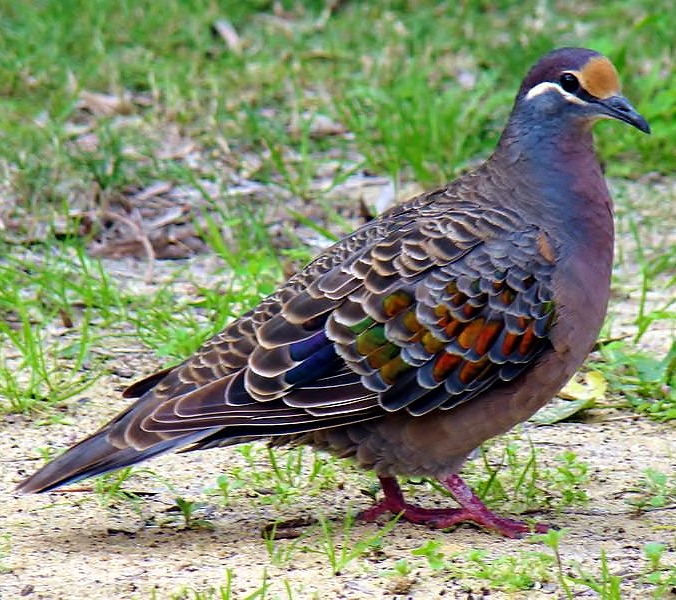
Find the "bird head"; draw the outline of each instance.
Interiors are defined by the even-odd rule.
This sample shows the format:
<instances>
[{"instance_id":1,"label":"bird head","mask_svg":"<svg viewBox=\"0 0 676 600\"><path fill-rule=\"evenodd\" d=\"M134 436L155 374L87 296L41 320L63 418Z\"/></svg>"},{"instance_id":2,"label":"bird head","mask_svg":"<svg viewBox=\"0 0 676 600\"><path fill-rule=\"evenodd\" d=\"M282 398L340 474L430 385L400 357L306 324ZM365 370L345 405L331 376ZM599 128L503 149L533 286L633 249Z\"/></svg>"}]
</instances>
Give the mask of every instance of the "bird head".
<instances>
[{"instance_id":1,"label":"bird head","mask_svg":"<svg viewBox=\"0 0 676 600\"><path fill-rule=\"evenodd\" d=\"M563 124L576 123L587 129L599 119L615 119L626 123L646 133L650 133L650 127L645 119L620 92L620 84L617 72L613 64L604 56L594 51L581 48L561 48L546 55L530 70L523 82L516 99L515 110L522 111L538 118L528 120L538 123L549 120L559 121L563 120Z\"/></svg>"}]
</instances>

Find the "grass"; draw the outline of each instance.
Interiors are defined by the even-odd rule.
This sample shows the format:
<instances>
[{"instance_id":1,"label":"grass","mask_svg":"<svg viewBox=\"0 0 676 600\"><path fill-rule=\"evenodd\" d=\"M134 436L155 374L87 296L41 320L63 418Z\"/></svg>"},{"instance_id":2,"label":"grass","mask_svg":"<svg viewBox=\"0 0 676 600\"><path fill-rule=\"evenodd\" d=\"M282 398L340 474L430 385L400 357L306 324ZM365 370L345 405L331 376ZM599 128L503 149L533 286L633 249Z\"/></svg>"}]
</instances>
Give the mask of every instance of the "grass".
<instances>
[{"instance_id":1,"label":"grass","mask_svg":"<svg viewBox=\"0 0 676 600\"><path fill-rule=\"evenodd\" d=\"M622 127L598 132L602 155L610 157L608 174L638 176L646 172L671 172L675 160L671 148L674 95L664 51L672 37L652 5L613 3L607 7L531 11L531 7L508 2L490 9L480 4L416 2L348 3L330 12L322 2L297 3L275 10L266 2L220 8L205 2L170 2L161 9L151 3L113 5L101 0L94 3L71 3L66 11L55 1L9 8L2 24L3 78L4 188L11 201L2 215L20 248L39 235L41 246L23 267L15 262L16 246L2 253L10 258L2 265L4 305L15 306L22 291L49 289L55 306L41 306L37 323L30 314L19 313L20 328L3 327L13 349L0 358L0 369L6 376L4 409L24 411L42 402L57 403L79 393L96 375L81 370L93 336L102 336L110 321L132 323L143 343L163 356L182 358L224 323L274 289L291 257L297 266L312 257L293 225L312 228L325 242L356 225L341 216L330 193L362 168L401 183L413 179L425 185L439 184L487 155L495 143L524 67L551 45L584 44L609 52L622 74L628 94L653 123L654 135L645 139ZM103 268L82 255L82 215L160 180L196 192L203 202L192 218L198 234L228 267L227 290L213 284L213 278L175 312L171 281L149 302L141 293L120 297ZM640 303L636 324L640 338L656 322L675 320L671 301L654 307L647 294L673 261L673 252L656 254L640 239L644 224L633 224L638 250L633 258L641 267ZM50 361L62 348L47 352L44 332L80 302L87 307L81 337L64 352L77 354L69 376L53 380L59 365ZM268 204L234 198L228 192L236 181L257 182L270 191ZM281 248L270 232L270 209L291 198L302 203L287 205ZM73 252L79 252L75 278L90 289L74 290L64 271L53 273L52 264ZM226 13L240 38L234 51L210 27ZM174 135L195 145L191 160L173 157ZM85 91L124 99L105 108L86 100ZM511 31L516 27L529 32L528 40L501 36L486 38L485 30ZM322 208L318 219L304 216L306 201ZM90 332L90 312L108 313ZM28 378L15 377L15 356ZM634 23L617 34L617 23ZM48 28L51 34L38 44L39 35Z\"/></svg>"},{"instance_id":2,"label":"grass","mask_svg":"<svg viewBox=\"0 0 676 600\"><path fill-rule=\"evenodd\" d=\"M337 461L331 457L314 453L303 447L281 450L271 449L259 443L245 443L237 446L235 450L243 459L240 465L230 466L227 473L218 476L215 487L208 492L219 499L222 504L226 506L238 492L256 500L256 504L265 505L272 504L277 507L293 505L301 495L317 496L321 491L334 487L337 482Z\"/></svg>"},{"instance_id":3,"label":"grass","mask_svg":"<svg viewBox=\"0 0 676 600\"><path fill-rule=\"evenodd\" d=\"M603 342L592 363L608 384L608 404L638 412L639 417L667 421L676 418L674 274L673 193L669 183L655 184L654 174L670 176L676 166L674 151L676 92L673 58L673 19L670 2L615 2L598 5L415 1L343 2L169 0L165 2L3 2L0 26L0 128L3 145L0 174L0 413L24 413L40 424L71 419L78 409L74 401L101 377L117 369L120 355L137 352L156 362L179 361L232 318L249 308L319 249L358 224L375 202L368 185L390 180L398 190L414 182L427 187L440 184L488 156L496 142L525 69L546 50L561 45L585 45L607 53L619 68L626 93L654 127L652 137L641 136L616 124L598 126L599 149L617 193L620 248L614 289L634 302L631 317L612 313L620 299L612 301L607 337L630 331L633 338ZM485 448L481 460L467 466L468 476L489 503L516 511L585 504L588 467L570 451L543 466L538 449L509 443ZM113 227L103 215L159 183L166 185L172 202L190 207L183 223L201 240L206 253L191 260L126 262L94 257L92 247ZM251 492L253 505L283 507L342 483L343 467L330 459L241 445L242 464L222 474L207 497L225 507ZM542 566L564 591L577 584L611 598L621 584L604 557L599 573L577 572L575 581L557 576L550 559L528 554L485 555L478 552L457 558L477 582L498 589L528 589L530 583L516 579L521 565L532 575ZM323 553L334 572L362 563L383 539L351 537L352 531L334 531L326 520L313 537L285 551L283 544L269 550L281 563L307 547ZM642 511L674 502L673 476L647 469L631 503ZM421 544L419 552L385 569L412 578L411 569L448 572L447 551ZM645 581L656 589L666 589L674 576L662 553L650 546ZM185 529L201 525L201 502L174 495L176 514ZM102 503L124 501L125 472L96 484ZM213 590L188 589L178 597L232 597L232 578ZM239 42L230 46L211 26L226 17L234 27ZM266 597L266 577L250 597ZM149 265L155 269L152 286L143 281Z\"/></svg>"},{"instance_id":4,"label":"grass","mask_svg":"<svg viewBox=\"0 0 676 600\"><path fill-rule=\"evenodd\" d=\"M42 404L55 404L83 391L100 370L101 357L95 354L94 349L110 336L115 323L126 311L125 300L100 263L89 258L81 245L75 241L69 245L40 246L18 251L5 245L5 258L0 266L0 274L3 284L0 288L0 333L5 341L0 351L0 409L24 412Z\"/></svg>"},{"instance_id":5,"label":"grass","mask_svg":"<svg viewBox=\"0 0 676 600\"><path fill-rule=\"evenodd\" d=\"M226 569L225 576L225 583L216 587L211 587L199 590L187 587L174 594L171 595L171 600L233 600L236 598L243 600L263 600L268 597L270 585L267 574L264 570L261 584L258 588L244 596L235 593L234 584L236 577L231 569ZM292 600L292 595L291 588L287 580L284 580L284 585L288 600ZM154 600L159 597L154 594L150 597Z\"/></svg>"},{"instance_id":6,"label":"grass","mask_svg":"<svg viewBox=\"0 0 676 600\"><path fill-rule=\"evenodd\" d=\"M67 201L76 201L93 185L103 193L168 177L175 183L196 184L196 173L177 160L161 160L167 125L178 128L199 146L200 174L213 181L224 159L234 167L226 172L277 185L296 198L318 200L358 164L399 181L412 177L426 185L441 183L490 152L506 116L517 83L526 65L552 45L584 43L610 53L623 74L629 94L655 124L655 135L645 140L622 128L600 138L602 153L614 157L608 166L611 174L639 174L646 169L669 172L673 166L670 110L674 104L662 50L672 40L656 5L614 3L610 7L548 11L508 2L490 9L477 3L385 2L372 4L348 3L329 14L321 1L295 4L279 17L265 1L228 6L225 12L240 36L242 52L231 51L210 29L222 10L207 2L170 2L160 9L151 3L113 5L102 0L94 3L71 3L65 12L59 2L42 2L38 11L29 6L13 6L2 23L6 109L0 117L5 140L7 184L16 197L15 214L63 214ZM225 217L218 224L235 229L244 221L254 232L250 239L259 249L271 246L260 207L249 203L234 206L212 201L211 209ZM147 102L126 107L130 115L88 115L90 108L77 108L82 90L141 96ZM353 138L312 134L312 122L322 115L339 121ZM218 253L230 263L239 265L247 244L241 238ZM515 26L530 32L528 41L484 34L492 28L511 32ZM318 171L328 160L340 163L318 192ZM83 130L97 136L95 150L83 149L77 139ZM51 33L40 43L24 44L48 28ZM617 23L635 23L617 35ZM214 241L219 235L211 224L207 233ZM586 34L576 39L576 27ZM162 30L161 37L146 34Z\"/></svg>"},{"instance_id":7,"label":"grass","mask_svg":"<svg viewBox=\"0 0 676 600\"><path fill-rule=\"evenodd\" d=\"M631 491L632 492L626 500L628 504L636 508L637 511L643 511L668 507L674 504L676 500L676 482L674 478L665 473L653 468L647 468L638 480L636 489Z\"/></svg>"},{"instance_id":8,"label":"grass","mask_svg":"<svg viewBox=\"0 0 676 600\"><path fill-rule=\"evenodd\" d=\"M648 141L620 128L602 140L604 152L612 154L611 172L636 175L643 165L659 164L665 173L675 164L670 147L674 88L662 73L669 66L661 50L672 38L656 4L615 3L608 7L533 11L530 5L508 2L491 9L478 3L388 2L346 4L326 17L324 2L298 2L288 14L276 17L269 2L217 5L203 1L170 1L160 8L150 3L73 2L65 12L56 0L42 2L38 11L29 4L9 8L3 22L4 94L8 108L0 118L10 163L22 167L16 175L29 203L58 199L56 184L73 175L95 181L104 189L156 176L170 166L153 157L163 123L173 123L198 140L205 150L225 138L233 161L253 150L261 159L252 175L279 183L301 197L307 197L316 166L328 152L346 152L351 147L364 155L367 168L394 176L412 176L425 184L440 183L491 150L525 66L553 45L586 44L610 53L622 72L628 92L655 124L655 135ZM76 150L72 120L82 114L76 107L81 90L146 95L148 103L128 108L134 118L86 120L99 137L98 151L90 155ZM356 139L349 145L339 136L312 138L303 124L320 114L340 120ZM214 21L227 15L240 36L242 52L233 52L211 30ZM492 29L508 32L516 27L529 32L528 39L485 35ZM37 40L47 30L42 43L25 44L26 39ZM291 121L302 123L297 129L288 130ZM136 159L123 150L133 146Z\"/></svg>"},{"instance_id":9,"label":"grass","mask_svg":"<svg viewBox=\"0 0 676 600\"><path fill-rule=\"evenodd\" d=\"M463 475L480 497L489 507L518 514L547 509L560 511L570 507L584 507L589 500L585 487L589 480L587 464L579 459L573 451L567 450L550 458L549 465L542 464L541 458L532 442L522 439L517 432L512 432L500 438L486 442L480 450L480 455L476 460L467 462L463 469ZM429 479L428 483L437 493L448 495L447 491L436 481Z\"/></svg>"}]
</instances>

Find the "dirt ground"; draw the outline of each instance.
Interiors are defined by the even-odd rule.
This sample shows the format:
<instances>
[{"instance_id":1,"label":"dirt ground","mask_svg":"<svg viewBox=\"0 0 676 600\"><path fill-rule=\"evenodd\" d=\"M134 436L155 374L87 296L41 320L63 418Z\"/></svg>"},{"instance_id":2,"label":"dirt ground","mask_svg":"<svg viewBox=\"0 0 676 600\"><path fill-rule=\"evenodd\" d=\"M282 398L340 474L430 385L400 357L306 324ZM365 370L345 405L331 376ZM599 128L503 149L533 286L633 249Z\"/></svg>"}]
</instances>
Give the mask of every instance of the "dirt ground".
<instances>
[{"instance_id":1,"label":"dirt ground","mask_svg":"<svg viewBox=\"0 0 676 600\"><path fill-rule=\"evenodd\" d=\"M243 459L234 449L159 457L148 465L174 487L173 495L207 501L206 513L213 529L184 529L161 521L173 503L172 493L155 478L135 481L132 488L151 492L137 512L126 503L110 508L101 507L93 493L79 492L20 497L13 494L14 486L42 462L36 449L50 445L64 447L92 431L125 406L119 391L131 382L129 375L140 376L161 365L137 348L120 349L115 372L87 390L83 401L71 402L63 423L41 424L39 416L4 415L0 424L0 599L170 598L186 588L202 592L225 584L228 569L233 576L232 598L243 598L260 588L266 574L270 585L266 598L371 598L558 598L564 595L555 581L543 582L531 590L508 593L489 589L485 582L469 583L450 579L442 571L433 572L410 554L428 540L439 540L446 556L472 547L503 555L529 550L550 551L542 545L522 540L507 540L466 525L448 533L399 522L386 536L380 549L352 562L338 575L333 575L325 554L292 551L293 540L277 540L278 548L289 548L290 560L274 565L260 531L274 520L322 515L335 521L339 533L345 511L366 508L370 501L360 490L367 485L365 477L349 466L338 474L340 484L280 509L251 501L245 494L235 495L225 507L204 494L205 488L214 487L216 476ZM628 411L597 410L582 422L560 423L554 426L524 426L520 444L533 443L544 465L569 447L589 467L588 506L541 513L533 516L569 529L561 544L561 558L566 569L577 561L588 571L599 575L601 550L605 551L612 574L622 575L623 598L650 598L643 576L647 566L641 550L648 541L666 544L665 564L675 564L676 511L674 506L639 514L627 503L641 475L649 466L675 479L676 438L673 424L657 424ZM617 320L635 315L635 295L622 293L613 300ZM673 332L666 328L646 337L657 353L666 351ZM401 558L407 558L415 568L406 578L383 575ZM374 533L379 525L357 523L351 533L355 539ZM430 506L445 499L432 492L420 494L417 500ZM596 593L576 588L576 597L597 597Z\"/></svg>"}]
</instances>

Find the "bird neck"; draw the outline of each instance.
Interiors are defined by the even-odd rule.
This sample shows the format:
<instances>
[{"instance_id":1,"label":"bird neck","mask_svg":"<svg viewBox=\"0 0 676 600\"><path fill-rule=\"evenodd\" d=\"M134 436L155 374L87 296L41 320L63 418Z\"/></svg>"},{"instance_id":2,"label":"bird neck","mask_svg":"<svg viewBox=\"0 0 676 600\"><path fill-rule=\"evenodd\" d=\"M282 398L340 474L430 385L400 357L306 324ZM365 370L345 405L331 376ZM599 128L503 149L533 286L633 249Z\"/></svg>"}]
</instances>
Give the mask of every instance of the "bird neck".
<instances>
[{"instance_id":1,"label":"bird neck","mask_svg":"<svg viewBox=\"0 0 676 600\"><path fill-rule=\"evenodd\" d=\"M577 177L583 174L595 177L602 176L594 148L594 142L590 124L572 119L562 121L560 118L544 118L548 115L539 115L538 119L527 113L523 113L515 109L499 141L496 154L504 156L508 163L519 164L520 170L525 167L538 173L547 172L568 173Z\"/></svg>"},{"instance_id":2,"label":"bird neck","mask_svg":"<svg viewBox=\"0 0 676 600\"><path fill-rule=\"evenodd\" d=\"M501 169L511 173L515 180L521 180L524 187L530 189L532 193L523 195L524 210L535 210L539 216L551 215L558 220L565 218L576 223L583 231L609 223L612 232L612 203L594 147L593 135L589 125L578 122L562 123L557 119L526 119L515 113L500 140L493 159L500 162Z\"/></svg>"},{"instance_id":3,"label":"bird neck","mask_svg":"<svg viewBox=\"0 0 676 600\"><path fill-rule=\"evenodd\" d=\"M612 201L594 149L593 138L590 128L581 128L579 123L567 123L568 127L540 121L512 119L500 140L495 153L486 164L491 179L500 178L500 202L504 203L505 187L519 193L511 193L510 203L526 222L532 223L553 234L561 250L560 265L575 271L573 278L586 281L605 281L610 279L614 233Z\"/></svg>"},{"instance_id":4,"label":"bird neck","mask_svg":"<svg viewBox=\"0 0 676 600\"><path fill-rule=\"evenodd\" d=\"M502 137L493 158L497 162L490 172L501 174L514 190L520 191L511 195L516 209L525 221L535 224L552 237L558 250L557 263L559 273L563 273L558 281L560 299L572 306L585 306L591 318L596 319L600 327L606 307L612 267L614 230L612 201L595 152L591 127L582 128L579 123L567 123L565 127L539 122L534 126L532 118L527 124L513 119Z\"/></svg>"}]
</instances>

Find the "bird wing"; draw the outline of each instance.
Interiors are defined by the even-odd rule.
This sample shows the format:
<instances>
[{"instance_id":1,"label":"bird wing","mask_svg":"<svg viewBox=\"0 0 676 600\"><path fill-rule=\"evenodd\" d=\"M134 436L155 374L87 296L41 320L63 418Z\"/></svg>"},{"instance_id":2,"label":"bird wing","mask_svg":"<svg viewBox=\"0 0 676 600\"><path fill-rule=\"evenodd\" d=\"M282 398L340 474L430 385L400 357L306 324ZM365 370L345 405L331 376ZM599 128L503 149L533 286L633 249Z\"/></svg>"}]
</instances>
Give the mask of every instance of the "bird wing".
<instances>
[{"instance_id":1,"label":"bird wing","mask_svg":"<svg viewBox=\"0 0 676 600\"><path fill-rule=\"evenodd\" d=\"M335 245L269 298L206 343L195 355L160 380L143 380L130 391L145 393L107 434L116 447L128 445L141 449L167 439L206 434L193 445L200 448L237 437L285 434L336 426L379 417L389 411L405 410L415 416L464 403L495 383L515 378L549 346L548 334L555 319L552 284L554 251L545 233L507 209L491 210L471 202L434 203L428 199L397 209Z\"/></svg>"},{"instance_id":2,"label":"bird wing","mask_svg":"<svg viewBox=\"0 0 676 600\"><path fill-rule=\"evenodd\" d=\"M488 209L479 202L459 199L447 190L420 197L383 215L330 248L279 290L207 342L187 361L132 385L124 395L138 399L115 419L25 480L18 488L21 492L47 491L74 481L126 466L171 450L206 448L263 436L277 437L375 419L393 411L405 411L414 416L466 403L486 389L516 377L550 346L549 333L555 319L552 280L556 251L546 233L507 209Z\"/></svg>"}]
</instances>

